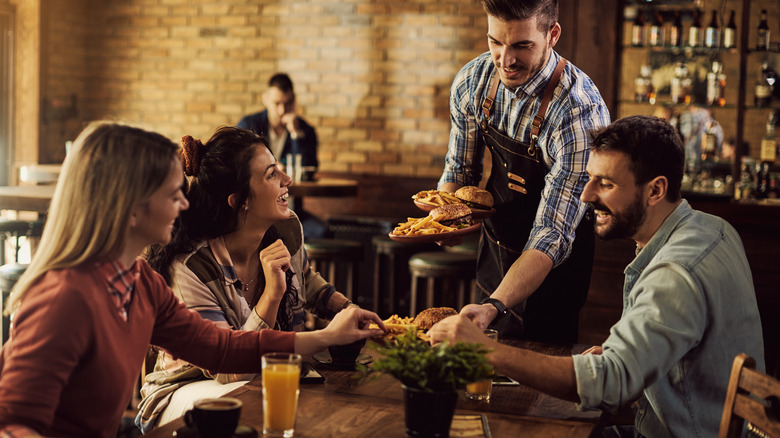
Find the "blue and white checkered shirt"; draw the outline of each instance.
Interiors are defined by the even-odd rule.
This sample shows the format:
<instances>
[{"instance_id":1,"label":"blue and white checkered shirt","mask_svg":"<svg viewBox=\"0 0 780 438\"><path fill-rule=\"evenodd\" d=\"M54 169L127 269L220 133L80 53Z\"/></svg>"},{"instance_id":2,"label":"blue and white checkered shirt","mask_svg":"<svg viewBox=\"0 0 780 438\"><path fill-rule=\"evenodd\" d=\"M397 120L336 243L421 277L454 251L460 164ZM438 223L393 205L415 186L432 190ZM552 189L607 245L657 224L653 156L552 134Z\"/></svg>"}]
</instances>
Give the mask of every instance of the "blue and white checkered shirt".
<instances>
[{"instance_id":1,"label":"blue and white checkered shirt","mask_svg":"<svg viewBox=\"0 0 780 438\"><path fill-rule=\"evenodd\" d=\"M597 88L588 76L568 62L549 105L538 141L548 171L539 209L525 249L536 249L548 255L556 267L568 257L574 237L574 230L584 215L587 207L578 199L588 179L585 171L590 145L589 131L606 126L611 122L609 112ZM477 185L481 179L485 146L481 139L482 102L488 91L489 80L496 69L487 51L464 66L453 81L450 94L450 109L452 126L444 170L438 185L450 182L465 185ZM500 84L493 108L490 124L510 137L527 144L531 142L531 122L541 103L543 93L560 57L553 51L544 68L516 90L511 90Z\"/></svg>"}]
</instances>

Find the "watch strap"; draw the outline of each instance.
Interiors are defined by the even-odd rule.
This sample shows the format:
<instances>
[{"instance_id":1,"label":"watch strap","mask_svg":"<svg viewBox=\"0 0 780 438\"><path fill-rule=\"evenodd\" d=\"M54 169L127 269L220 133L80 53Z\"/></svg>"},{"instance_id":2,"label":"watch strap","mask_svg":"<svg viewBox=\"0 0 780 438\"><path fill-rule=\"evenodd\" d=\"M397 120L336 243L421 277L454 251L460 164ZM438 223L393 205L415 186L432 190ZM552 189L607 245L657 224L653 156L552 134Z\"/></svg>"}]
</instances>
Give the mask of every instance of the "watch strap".
<instances>
[{"instance_id":1,"label":"watch strap","mask_svg":"<svg viewBox=\"0 0 780 438\"><path fill-rule=\"evenodd\" d=\"M498 310L498 314L493 321L494 323L499 320L503 318L508 312L507 307L499 300L495 298L489 297L482 300L481 304L490 304L494 306Z\"/></svg>"}]
</instances>

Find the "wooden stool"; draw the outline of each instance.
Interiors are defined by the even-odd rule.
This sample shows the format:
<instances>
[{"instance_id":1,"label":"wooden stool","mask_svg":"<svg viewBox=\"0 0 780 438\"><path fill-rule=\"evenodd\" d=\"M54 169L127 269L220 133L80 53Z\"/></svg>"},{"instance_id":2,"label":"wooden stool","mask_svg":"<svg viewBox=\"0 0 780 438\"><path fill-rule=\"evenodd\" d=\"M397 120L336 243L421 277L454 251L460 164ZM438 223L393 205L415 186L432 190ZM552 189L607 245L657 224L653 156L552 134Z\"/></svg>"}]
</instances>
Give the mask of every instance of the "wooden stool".
<instances>
[{"instance_id":1,"label":"wooden stool","mask_svg":"<svg viewBox=\"0 0 780 438\"><path fill-rule=\"evenodd\" d=\"M21 246L20 238L28 236L30 231L30 222L19 220L10 220L4 219L0 221L0 242L2 246L0 253L0 265L4 265L6 262L6 241L12 238L14 239L14 261L19 262L19 253Z\"/></svg>"},{"instance_id":2,"label":"wooden stool","mask_svg":"<svg viewBox=\"0 0 780 438\"><path fill-rule=\"evenodd\" d=\"M384 317L399 313L399 304L396 300L407 299L408 289L398 291L398 285L409 285L409 272L406 267L412 254L425 251L435 251L438 247L433 243L417 243L401 242L390 239L387 235L379 235L372 238L372 244L374 248L374 270L373 301L374 311ZM403 265L403 270L398 268Z\"/></svg>"},{"instance_id":3,"label":"wooden stool","mask_svg":"<svg viewBox=\"0 0 780 438\"><path fill-rule=\"evenodd\" d=\"M426 308L434 307L435 280L438 278L454 280L458 282L456 305L458 310L463 307L465 299L465 292L467 284L472 295L474 289L473 284L476 274L476 254L443 251L418 253L411 257L409 261L409 268L412 275L411 290L410 316L416 315L417 295L417 284L419 279L423 278L427 279ZM450 303L438 303L441 305L454 304Z\"/></svg>"},{"instance_id":4,"label":"wooden stool","mask_svg":"<svg viewBox=\"0 0 780 438\"><path fill-rule=\"evenodd\" d=\"M326 280L332 284L337 285L336 280L337 265L341 264L346 268L347 274L344 284L347 288L343 289L336 287L339 291L345 290L345 294L349 299L354 301L353 296L354 285L358 282L355 277L356 273L355 268L357 264L363 258L363 247L362 243L350 240L330 239L311 239L305 241L304 245L308 255L309 262L312 268L322 273L327 272Z\"/></svg>"},{"instance_id":5,"label":"wooden stool","mask_svg":"<svg viewBox=\"0 0 780 438\"><path fill-rule=\"evenodd\" d=\"M7 341L10 333L10 316L4 315L3 313L5 304L7 300L11 290L28 266L27 264L14 263L11 263L0 266L0 300L0 315L2 315L2 321L0 335L1 340L3 345Z\"/></svg>"}]
</instances>

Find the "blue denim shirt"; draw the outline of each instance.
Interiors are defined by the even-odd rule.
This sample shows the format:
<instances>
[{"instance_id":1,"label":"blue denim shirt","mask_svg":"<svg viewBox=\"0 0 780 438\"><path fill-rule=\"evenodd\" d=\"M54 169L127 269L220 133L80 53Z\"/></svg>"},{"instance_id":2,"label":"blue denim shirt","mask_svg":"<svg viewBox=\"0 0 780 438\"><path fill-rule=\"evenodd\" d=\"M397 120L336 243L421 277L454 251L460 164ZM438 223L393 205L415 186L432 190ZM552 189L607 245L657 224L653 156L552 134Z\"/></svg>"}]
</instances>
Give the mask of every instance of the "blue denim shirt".
<instances>
[{"instance_id":1,"label":"blue denim shirt","mask_svg":"<svg viewBox=\"0 0 780 438\"><path fill-rule=\"evenodd\" d=\"M721 218L693 210L684 199L625 270L622 318L610 329L610 335L603 345L603 353L573 356L581 409L593 408L611 411L638 398L638 411L635 424L641 434L648 437L708 437L717 436L733 359L742 351L757 359L757 368L765 370L762 331L750 268L738 233Z\"/></svg>"}]
</instances>

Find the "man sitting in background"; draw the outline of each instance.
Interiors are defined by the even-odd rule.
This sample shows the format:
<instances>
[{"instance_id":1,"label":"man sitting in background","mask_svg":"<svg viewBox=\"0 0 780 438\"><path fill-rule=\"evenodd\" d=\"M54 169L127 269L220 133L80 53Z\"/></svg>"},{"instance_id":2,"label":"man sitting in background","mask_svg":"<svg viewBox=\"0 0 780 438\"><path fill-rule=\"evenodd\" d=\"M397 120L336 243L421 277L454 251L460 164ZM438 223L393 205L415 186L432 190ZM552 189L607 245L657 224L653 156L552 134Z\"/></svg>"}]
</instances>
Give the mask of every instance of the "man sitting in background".
<instances>
[{"instance_id":1,"label":"man sitting in background","mask_svg":"<svg viewBox=\"0 0 780 438\"><path fill-rule=\"evenodd\" d=\"M602 346L592 348L581 355L555 357L504 345L488 339L465 315L447 318L429 330L432 342L453 341L479 342L494 350L487 356L497 371L544 392L578 403L579 408L614 411L638 398L635 425L609 428L604 436L689 437L717 436L733 359L742 351L756 358L759 370L765 369L762 330L750 269L740 238L734 228L721 218L693 210L680 193L685 153L679 135L670 124L654 117L630 116L592 134L592 149L586 170L590 178L580 198L594 207L596 234L602 238L631 238L637 243L637 256L625 270L623 314Z\"/></svg>"},{"instance_id":2,"label":"man sitting in background","mask_svg":"<svg viewBox=\"0 0 780 438\"><path fill-rule=\"evenodd\" d=\"M271 150L280 163L284 163L288 175L294 167L294 157L292 163L287 160L300 154L302 167L307 169L306 175L312 174L317 170L318 164L317 151L318 141L315 129L297 114L295 104L295 95L292 81L286 73L276 73L269 79L268 88L262 95L262 101L266 109L260 112L243 117L238 123L237 127L249 130L268 138ZM307 238L323 237L326 232L326 226L316 216L304 211L295 211L301 221Z\"/></svg>"}]
</instances>

